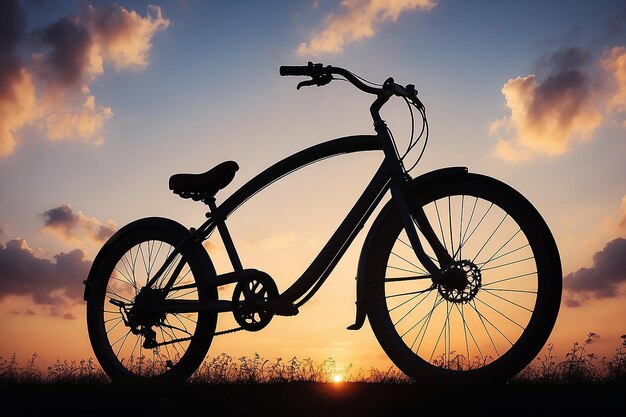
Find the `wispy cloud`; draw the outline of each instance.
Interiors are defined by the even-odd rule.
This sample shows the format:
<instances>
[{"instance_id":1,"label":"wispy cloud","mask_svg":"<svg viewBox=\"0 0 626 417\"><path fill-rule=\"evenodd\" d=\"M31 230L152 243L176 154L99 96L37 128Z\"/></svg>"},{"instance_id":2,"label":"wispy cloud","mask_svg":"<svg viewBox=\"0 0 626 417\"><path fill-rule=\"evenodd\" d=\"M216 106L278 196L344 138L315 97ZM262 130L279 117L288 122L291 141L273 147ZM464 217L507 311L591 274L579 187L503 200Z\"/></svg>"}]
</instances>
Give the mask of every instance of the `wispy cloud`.
<instances>
[{"instance_id":1,"label":"wispy cloud","mask_svg":"<svg viewBox=\"0 0 626 417\"><path fill-rule=\"evenodd\" d=\"M593 265L588 268L581 268L575 272L568 274L564 279L564 287L567 291L568 298L566 300L567 305L574 307L579 306L591 298L601 298L614 297L620 295L619 290L619 286L626 282L626 239L622 238L617 238L607 243L605 247L594 255L593 260Z\"/></svg>"},{"instance_id":2,"label":"wispy cloud","mask_svg":"<svg viewBox=\"0 0 626 417\"><path fill-rule=\"evenodd\" d=\"M609 111L613 112L622 113L626 112L626 48L622 46L612 48L600 62L602 67L606 72L609 77L609 82L614 92L609 98L607 104ZM622 123L626 128L626 119Z\"/></svg>"},{"instance_id":3,"label":"wispy cloud","mask_svg":"<svg viewBox=\"0 0 626 417\"><path fill-rule=\"evenodd\" d=\"M71 139L87 141L96 144L102 143L101 130L103 124L113 115L112 108L97 104L89 86L110 67L116 70L142 70L148 66L153 35L171 25L169 19L164 18L159 6L149 6L145 16L115 4L109 4L100 9L88 5L79 14L66 16L51 24L34 30L30 36L38 42L36 52L24 60L19 54L19 44L25 36L24 14L17 0L0 1L0 19L3 29L0 33L0 53L3 57L0 66L0 155L11 154L20 138L21 129L30 124L40 128L46 137L51 140Z\"/></svg>"},{"instance_id":4,"label":"wispy cloud","mask_svg":"<svg viewBox=\"0 0 626 417\"><path fill-rule=\"evenodd\" d=\"M4 245L0 245L0 302L10 296L23 296L32 297L35 305L45 307L50 315L72 318L71 307L82 301L83 281L87 276L92 262L85 259L82 250L76 249L68 253L60 253L54 256L54 260L39 258L23 239L17 238L9 241Z\"/></svg>"},{"instance_id":5,"label":"wispy cloud","mask_svg":"<svg viewBox=\"0 0 626 417\"><path fill-rule=\"evenodd\" d=\"M247 241L246 243L252 247L260 249L266 251L281 250L286 248L297 240L297 235L294 233L284 233L282 234L276 234L267 238L261 239L254 241Z\"/></svg>"},{"instance_id":6,"label":"wispy cloud","mask_svg":"<svg viewBox=\"0 0 626 417\"><path fill-rule=\"evenodd\" d=\"M389 1L379 0L344 0L340 3L342 11L329 13L325 18L322 27L312 33L309 40L300 44L296 51L300 56L315 55L327 53L334 54L341 53L346 45L359 40L375 36L380 26L385 23L395 22L402 13L417 9L427 11L432 9L437 3L433 0L393 0Z\"/></svg>"}]
</instances>

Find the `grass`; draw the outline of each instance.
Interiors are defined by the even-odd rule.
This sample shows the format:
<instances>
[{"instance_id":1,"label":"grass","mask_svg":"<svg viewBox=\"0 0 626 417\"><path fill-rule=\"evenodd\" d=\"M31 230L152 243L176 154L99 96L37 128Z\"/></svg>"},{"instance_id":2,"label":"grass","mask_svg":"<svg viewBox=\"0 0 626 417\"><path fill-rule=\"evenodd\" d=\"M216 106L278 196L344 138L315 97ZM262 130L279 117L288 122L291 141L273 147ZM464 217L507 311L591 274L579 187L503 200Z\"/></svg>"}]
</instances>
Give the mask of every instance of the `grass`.
<instances>
[{"instance_id":1,"label":"grass","mask_svg":"<svg viewBox=\"0 0 626 417\"><path fill-rule=\"evenodd\" d=\"M545 354L537 358L538 364L532 363L513 379L514 381L544 383L589 383L618 381L623 383L626 379L626 334L620 337L621 341L612 358L600 357L588 349L598 335L590 331L583 342L575 342L571 348L566 354L564 360L559 361L554 354L554 344L547 345Z\"/></svg>"},{"instance_id":2,"label":"grass","mask_svg":"<svg viewBox=\"0 0 626 417\"><path fill-rule=\"evenodd\" d=\"M591 351L596 335L590 332L582 342L576 342L561 360L556 356L554 346L547 345L545 354L541 355L508 383L491 386L473 385L469 387L437 387L426 381L411 381L395 367L385 369L339 368L332 358L317 363L310 359L268 360L257 354L235 358L223 353L205 361L185 384L171 385L133 384L113 384L93 358L76 362L58 359L44 370L39 367L40 358L35 353L21 366L15 356L0 359L0 400L3 417L38 417L46 415L109 417L113 414L164 417L195 415L199 410L208 413L226 412L232 416L271 417L313 417L326 416L359 417L384 417L392 415L461 415L465 417L527 417L532 415L601 416L622 416L626 407L626 335L622 336L614 355L609 358L600 358ZM347 383L331 383L337 374Z\"/></svg>"},{"instance_id":3,"label":"grass","mask_svg":"<svg viewBox=\"0 0 626 417\"><path fill-rule=\"evenodd\" d=\"M236 359L224 353L204 361L187 383L194 384L235 384L293 382L314 382L329 383L339 376L343 382L353 382L387 384L408 384L412 382L406 375L393 366L387 369L355 369L350 365L344 369L339 369L334 359L329 358L321 362L294 357L287 361L278 358L272 361L264 358L256 353L251 357L243 356ZM552 344L547 345L545 352L512 379L511 383L568 384L575 383L622 382L626 381L626 335L622 335L619 345L611 358L601 357L590 351L590 346L598 336L594 333L588 333L583 342L575 342L561 361L554 353L555 349ZM0 357L0 384L108 384L110 380L93 358L76 362L58 359L43 371L38 365L39 356L35 353L22 366L14 353L9 359Z\"/></svg>"}]
</instances>

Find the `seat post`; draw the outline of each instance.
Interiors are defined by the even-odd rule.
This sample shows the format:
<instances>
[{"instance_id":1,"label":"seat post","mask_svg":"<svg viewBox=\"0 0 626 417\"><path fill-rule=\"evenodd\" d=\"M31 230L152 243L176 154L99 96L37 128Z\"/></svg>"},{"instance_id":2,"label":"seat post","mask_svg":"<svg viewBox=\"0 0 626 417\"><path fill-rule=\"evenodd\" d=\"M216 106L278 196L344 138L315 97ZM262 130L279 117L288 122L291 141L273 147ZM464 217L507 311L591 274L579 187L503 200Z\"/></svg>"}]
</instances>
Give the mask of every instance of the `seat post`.
<instances>
[{"instance_id":1,"label":"seat post","mask_svg":"<svg viewBox=\"0 0 626 417\"><path fill-rule=\"evenodd\" d=\"M232 265L235 271L239 271L244 270L237 252L230 234L223 218L214 218L215 223L219 232L221 238L225 246L228 255ZM213 197L202 200L209 206L210 211L213 213L216 211L216 201L214 197Z\"/></svg>"}]
</instances>

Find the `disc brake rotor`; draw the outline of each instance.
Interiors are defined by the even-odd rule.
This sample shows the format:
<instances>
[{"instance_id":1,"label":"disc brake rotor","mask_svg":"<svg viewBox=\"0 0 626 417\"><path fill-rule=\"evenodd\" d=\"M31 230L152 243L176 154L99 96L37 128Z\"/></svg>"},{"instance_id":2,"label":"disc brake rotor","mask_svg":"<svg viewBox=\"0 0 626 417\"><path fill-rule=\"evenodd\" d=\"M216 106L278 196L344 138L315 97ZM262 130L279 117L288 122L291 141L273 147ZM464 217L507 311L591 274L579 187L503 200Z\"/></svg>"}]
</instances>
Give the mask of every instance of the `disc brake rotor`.
<instances>
[{"instance_id":1,"label":"disc brake rotor","mask_svg":"<svg viewBox=\"0 0 626 417\"><path fill-rule=\"evenodd\" d=\"M466 303L472 300L478 292L482 284L482 278L479 268L473 263L467 260L461 260L457 262L445 272L441 283L436 286L441 296L448 301L458 303Z\"/></svg>"}]
</instances>

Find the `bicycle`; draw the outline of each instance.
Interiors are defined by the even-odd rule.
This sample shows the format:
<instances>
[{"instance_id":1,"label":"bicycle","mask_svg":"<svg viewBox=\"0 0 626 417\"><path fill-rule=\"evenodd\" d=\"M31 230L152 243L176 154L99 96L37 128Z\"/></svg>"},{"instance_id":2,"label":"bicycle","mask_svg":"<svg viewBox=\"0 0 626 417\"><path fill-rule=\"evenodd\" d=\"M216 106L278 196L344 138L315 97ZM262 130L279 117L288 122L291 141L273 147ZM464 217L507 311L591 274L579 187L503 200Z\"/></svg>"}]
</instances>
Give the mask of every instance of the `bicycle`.
<instances>
[{"instance_id":1,"label":"bicycle","mask_svg":"<svg viewBox=\"0 0 626 417\"><path fill-rule=\"evenodd\" d=\"M196 229L164 217L147 217L130 222L115 233L100 249L84 282L88 331L92 348L104 371L115 381L186 381L203 361L215 336L241 330L256 332L266 327L275 315L292 317L318 291L388 191L391 197L382 206L365 236L357 268L355 321L348 330L359 330L367 318L378 342L394 364L411 379L430 383L501 382L509 380L533 360L549 337L560 309L562 273L558 249L549 227L534 206L514 188L492 177L470 172L466 167L445 167L413 177L409 175L421 158L429 135L425 108L412 84L400 85L391 76L381 85L370 82L346 69L309 62L306 66L280 66L280 76L310 76L296 87L325 85L340 79L376 97L369 108L376 134L348 136L322 142L280 160L248 181L218 205L215 196L233 180L239 164L227 160L200 174L181 173L170 176L169 189L181 197L207 204L207 220ZM283 293L268 273L252 268L244 268L226 224L227 217L257 193L288 174L328 157L362 151L381 151L385 157L364 191L310 265ZM410 110L413 128L409 144L402 156L380 110L393 97L403 98ZM232 265L232 272L217 275L212 260L202 244L217 229ZM217 332L218 314L231 313L239 327ZM405 167L407 156L421 140L422 150L411 167ZM234 283L231 298L220 300L217 288ZM422 129L416 137L414 109L422 116Z\"/></svg>"}]
</instances>

